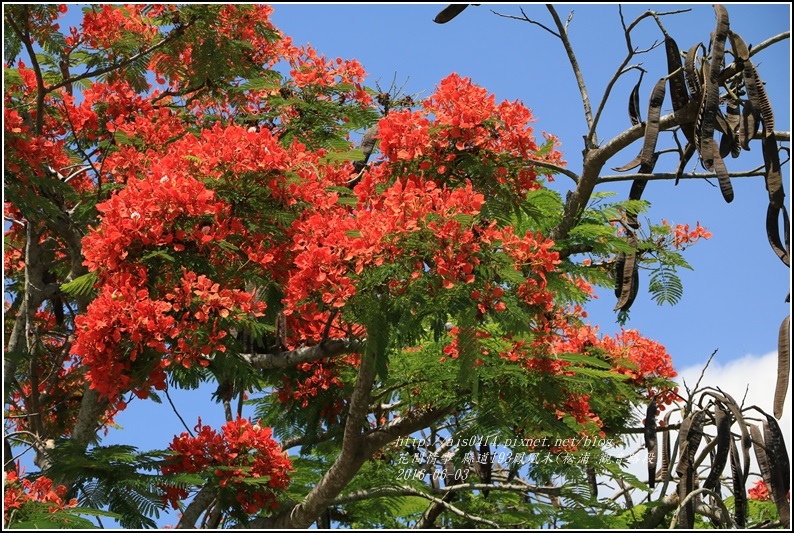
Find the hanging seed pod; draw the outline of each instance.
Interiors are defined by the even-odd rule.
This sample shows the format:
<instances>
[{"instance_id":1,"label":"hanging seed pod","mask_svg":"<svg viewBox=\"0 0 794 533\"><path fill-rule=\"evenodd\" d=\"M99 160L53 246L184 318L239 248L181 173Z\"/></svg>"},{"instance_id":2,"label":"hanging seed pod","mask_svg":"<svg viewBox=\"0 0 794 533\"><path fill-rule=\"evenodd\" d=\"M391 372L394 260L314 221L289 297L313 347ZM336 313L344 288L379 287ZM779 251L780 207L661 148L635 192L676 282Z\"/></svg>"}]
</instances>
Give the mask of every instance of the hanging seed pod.
<instances>
[{"instance_id":1,"label":"hanging seed pod","mask_svg":"<svg viewBox=\"0 0 794 533\"><path fill-rule=\"evenodd\" d=\"M646 410L646 414L644 428L644 439L648 457L647 463L648 477L648 484L649 488L653 489L655 485L657 462L657 445L656 422L657 405L656 400L656 395L651 400Z\"/></svg>"},{"instance_id":2,"label":"hanging seed pod","mask_svg":"<svg viewBox=\"0 0 794 533\"><path fill-rule=\"evenodd\" d=\"M744 528L746 524L746 516L747 498L744 478L737 448L734 440L731 439L730 448L731 446L731 464L732 480L735 509L734 520L738 528Z\"/></svg>"},{"instance_id":3,"label":"hanging seed pod","mask_svg":"<svg viewBox=\"0 0 794 533\"><path fill-rule=\"evenodd\" d=\"M742 149L750 151L750 142L757 134L760 128L760 113L753 105L751 100L743 102L742 107L741 119L739 125L737 136Z\"/></svg>"},{"instance_id":4,"label":"hanging seed pod","mask_svg":"<svg viewBox=\"0 0 794 533\"><path fill-rule=\"evenodd\" d=\"M766 225L767 236L770 244L774 252L783 262L786 266L790 266L790 240L789 219L785 205L780 208L776 208L770 203L767 210ZM778 221L781 211L783 215L785 244L780 238L779 223Z\"/></svg>"},{"instance_id":5,"label":"hanging seed pod","mask_svg":"<svg viewBox=\"0 0 794 533\"><path fill-rule=\"evenodd\" d=\"M780 419L783 413L783 409L788 388L788 382L790 371L790 336L789 332L790 320L790 314L782 321L779 331L777 380L774 397L774 406L773 410L775 418Z\"/></svg>"},{"instance_id":6,"label":"hanging seed pod","mask_svg":"<svg viewBox=\"0 0 794 533\"><path fill-rule=\"evenodd\" d=\"M670 438L670 431L665 431L663 435L662 444L662 448L661 479L664 481L668 479L671 462L675 460L675 457L670 456L671 441ZM672 413L671 411L665 415L664 419L665 427L669 427L669 420Z\"/></svg>"},{"instance_id":7,"label":"hanging seed pod","mask_svg":"<svg viewBox=\"0 0 794 533\"><path fill-rule=\"evenodd\" d=\"M680 51L676 41L669 36L665 36L665 45L668 69L670 92L673 109L675 111L682 109L689 103L689 96L684 72L682 68Z\"/></svg>"},{"instance_id":8,"label":"hanging seed pod","mask_svg":"<svg viewBox=\"0 0 794 533\"><path fill-rule=\"evenodd\" d=\"M639 266L636 252L632 252L627 254L623 254L623 258L618 260L616 264L616 268L622 265L621 273L616 273L616 282L619 281L621 285L616 285L616 294L619 286L619 299L614 309L617 310L627 311L632 304L638 292L639 282ZM637 245L637 238L633 231L627 227L626 230L628 243L636 248Z\"/></svg>"},{"instance_id":9,"label":"hanging seed pod","mask_svg":"<svg viewBox=\"0 0 794 533\"><path fill-rule=\"evenodd\" d=\"M640 112L640 96L639 98L641 82L644 72L640 70L640 78L630 94L628 108L629 116L632 126L642 123Z\"/></svg>"},{"instance_id":10,"label":"hanging seed pod","mask_svg":"<svg viewBox=\"0 0 794 533\"><path fill-rule=\"evenodd\" d=\"M434 22L441 24L447 23L453 19L469 6L468 4L450 4L435 16Z\"/></svg>"},{"instance_id":11,"label":"hanging seed pod","mask_svg":"<svg viewBox=\"0 0 794 533\"><path fill-rule=\"evenodd\" d=\"M696 468L694 462L696 453L703 435L703 429L705 422L705 411L697 411L685 419L679 432L679 441L680 459L676 471L680 478L678 489L679 500L682 501L693 491L695 486ZM694 525L694 501L690 500L679 512L679 521L682 528L691 529Z\"/></svg>"},{"instance_id":12,"label":"hanging seed pod","mask_svg":"<svg viewBox=\"0 0 794 533\"><path fill-rule=\"evenodd\" d=\"M704 484L704 488L711 490L717 489L719 485L719 480L726 465L730 451L730 447L731 437L730 432L731 420L730 415L718 402L714 402L714 414L717 432L717 450L711 464L711 469L707 478Z\"/></svg>"}]
</instances>

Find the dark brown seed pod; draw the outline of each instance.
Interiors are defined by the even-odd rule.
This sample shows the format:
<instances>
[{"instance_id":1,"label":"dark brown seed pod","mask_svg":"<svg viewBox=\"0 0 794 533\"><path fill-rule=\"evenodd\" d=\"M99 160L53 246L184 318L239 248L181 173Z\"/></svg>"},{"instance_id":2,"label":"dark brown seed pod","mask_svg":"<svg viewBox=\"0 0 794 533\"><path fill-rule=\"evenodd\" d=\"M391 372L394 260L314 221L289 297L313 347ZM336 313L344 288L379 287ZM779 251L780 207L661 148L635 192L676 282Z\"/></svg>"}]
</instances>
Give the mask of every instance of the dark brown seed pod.
<instances>
[{"instance_id":1,"label":"dark brown seed pod","mask_svg":"<svg viewBox=\"0 0 794 533\"><path fill-rule=\"evenodd\" d=\"M656 416L657 410L656 395L651 400L646 410L646 414L644 428L644 439L648 457L647 463L648 477L648 484L649 488L653 489L655 485L657 462L657 446L656 423Z\"/></svg>"},{"instance_id":2,"label":"dark brown seed pod","mask_svg":"<svg viewBox=\"0 0 794 533\"><path fill-rule=\"evenodd\" d=\"M744 477L742 473L742 468L737 447L734 440L731 438L731 456L730 454L731 462L732 484L734 499L734 520L738 528L744 528L746 524L746 516L747 498Z\"/></svg>"},{"instance_id":3,"label":"dark brown seed pod","mask_svg":"<svg viewBox=\"0 0 794 533\"><path fill-rule=\"evenodd\" d=\"M450 4L437 14L435 18L434 17L434 22L441 24L447 23L453 19L469 6L466 4Z\"/></svg>"},{"instance_id":4,"label":"dark brown seed pod","mask_svg":"<svg viewBox=\"0 0 794 533\"><path fill-rule=\"evenodd\" d=\"M718 402L714 402L714 413L717 432L717 450L711 464L711 469L707 478L704 484L704 488L711 490L715 490L719 484L719 480L726 465L730 451L730 445L731 437L730 432L731 420L730 415Z\"/></svg>"},{"instance_id":5,"label":"dark brown seed pod","mask_svg":"<svg viewBox=\"0 0 794 533\"><path fill-rule=\"evenodd\" d=\"M783 413L783 409L788 388L788 382L790 371L790 335L789 331L790 323L790 315L783 320L779 329L778 350L778 363L776 387L774 395L773 412L775 418L780 419Z\"/></svg>"}]
</instances>

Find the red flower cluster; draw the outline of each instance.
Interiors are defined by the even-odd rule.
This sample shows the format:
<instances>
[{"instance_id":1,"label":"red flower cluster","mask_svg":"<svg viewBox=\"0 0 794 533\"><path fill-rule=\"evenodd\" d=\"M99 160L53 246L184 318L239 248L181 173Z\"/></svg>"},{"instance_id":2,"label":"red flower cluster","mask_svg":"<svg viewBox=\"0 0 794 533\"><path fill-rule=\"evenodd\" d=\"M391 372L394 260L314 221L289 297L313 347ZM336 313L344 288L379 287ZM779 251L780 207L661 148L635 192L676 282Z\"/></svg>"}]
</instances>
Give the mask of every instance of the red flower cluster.
<instances>
[{"instance_id":1,"label":"red flower cluster","mask_svg":"<svg viewBox=\"0 0 794 533\"><path fill-rule=\"evenodd\" d=\"M547 162L563 165L560 152L553 149L556 139L549 137L552 148L540 157L530 124L533 119L531 112L519 102L503 102L497 105L494 95L488 95L486 90L473 84L470 79L453 74L443 80L435 93L424 102L424 109L416 112L404 111L391 113L380 121L381 150L384 158L392 162L415 161L419 163L418 169L424 172L429 171L448 180L463 181L468 171L463 168L458 169L458 161L467 154L476 154L479 163L491 170L492 175L484 178L496 186L508 186L519 195L539 187L536 170L525 164L528 159L542 159ZM518 160L524 164L515 165Z\"/></svg>"},{"instance_id":2,"label":"red flower cluster","mask_svg":"<svg viewBox=\"0 0 794 533\"><path fill-rule=\"evenodd\" d=\"M104 5L94 6L84 13L83 21L80 30L72 27L71 36L67 38L67 44L71 49L81 45L95 49L101 48L106 49L110 48L127 34L134 34L138 40L142 40L141 47L145 43L151 43L159 33L156 27L143 21L145 5L127 4L122 6L110 5Z\"/></svg>"},{"instance_id":3,"label":"red flower cluster","mask_svg":"<svg viewBox=\"0 0 794 533\"><path fill-rule=\"evenodd\" d=\"M67 488L62 485L53 488L52 480L44 476L40 476L34 482L26 478L20 481L16 470L4 474L4 518L3 523L4 527L8 525L10 510L19 509L28 502L39 502L47 505L51 513L63 510L65 508L76 507L78 503L74 498L65 503L63 499L67 492Z\"/></svg>"},{"instance_id":4,"label":"red flower cluster","mask_svg":"<svg viewBox=\"0 0 794 533\"><path fill-rule=\"evenodd\" d=\"M556 353L586 353L588 348L603 350L613 363L615 372L625 375L640 389L646 389L648 398L659 392L663 393L657 399L662 409L676 400L677 387L660 391L651 383L658 378L666 380L674 378L677 374L672 365L672 359L662 344L642 336L635 330L623 330L613 338L607 334L599 338L596 334L598 327L587 326L566 328L563 335L553 343L553 348Z\"/></svg>"},{"instance_id":5,"label":"red flower cluster","mask_svg":"<svg viewBox=\"0 0 794 533\"><path fill-rule=\"evenodd\" d=\"M289 484L289 472L292 468L291 463L272 436L272 430L239 418L226 424L219 433L199 421L195 429L197 436L192 438L186 432L175 438L169 447L176 455L161 469L164 474L187 473L212 473L220 487L232 489L236 501L246 513L252 514L263 508L278 508L276 491L285 489ZM176 510L178 501L189 496L186 490L174 487L165 487L165 502L169 502ZM247 478L267 480L266 489L260 484L245 484Z\"/></svg>"},{"instance_id":6,"label":"red flower cluster","mask_svg":"<svg viewBox=\"0 0 794 533\"><path fill-rule=\"evenodd\" d=\"M748 495L750 499L761 501L770 501L771 497L768 489L763 479L759 479L752 487L748 489Z\"/></svg>"},{"instance_id":7,"label":"red flower cluster","mask_svg":"<svg viewBox=\"0 0 794 533\"><path fill-rule=\"evenodd\" d=\"M713 234L701 226L697 221L695 229L690 231L690 224L676 224L675 228L672 228L672 243L675 249L683 249L696 242L701 238L706 239L710 239ZM662 225L670 227L670 225L667 220L662 220Z\"/></svg>"}]
</instances>

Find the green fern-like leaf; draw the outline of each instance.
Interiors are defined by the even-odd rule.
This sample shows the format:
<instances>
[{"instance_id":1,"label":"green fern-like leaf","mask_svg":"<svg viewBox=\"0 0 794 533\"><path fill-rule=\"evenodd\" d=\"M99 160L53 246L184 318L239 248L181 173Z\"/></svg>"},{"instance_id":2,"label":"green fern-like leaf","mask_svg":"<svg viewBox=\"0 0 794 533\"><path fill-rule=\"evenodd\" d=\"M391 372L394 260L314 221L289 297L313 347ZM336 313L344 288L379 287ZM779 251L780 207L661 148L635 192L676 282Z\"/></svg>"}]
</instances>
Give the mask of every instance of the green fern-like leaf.
<instances>
[{"instance_id":1,"label":"green fern-like leaf","mask_svg":"<svg viewBox=\"0 0 794 533\"><path fill-rule=\"evenodd\" d=\"M655 302L659 305L666 303L674 305L680 301L683 295L683 286L673 267L663 264L658 269L651 274L649 286L649 290Z\"/></svg>"},{"instance_id":2,"label":"green fern-like leaf","mask_svg":"<svg viewBox=\"0 0 794 533\"><path fill-rule=\"evenodd\" d=\"M80 296L84 297L89 296L94 292L94 286L98 280L98 276L96 272L90 272L90 273L80 276L69 282L62 284L61 289L64 293L74 296Z\"/></svg>"}]
</instances>

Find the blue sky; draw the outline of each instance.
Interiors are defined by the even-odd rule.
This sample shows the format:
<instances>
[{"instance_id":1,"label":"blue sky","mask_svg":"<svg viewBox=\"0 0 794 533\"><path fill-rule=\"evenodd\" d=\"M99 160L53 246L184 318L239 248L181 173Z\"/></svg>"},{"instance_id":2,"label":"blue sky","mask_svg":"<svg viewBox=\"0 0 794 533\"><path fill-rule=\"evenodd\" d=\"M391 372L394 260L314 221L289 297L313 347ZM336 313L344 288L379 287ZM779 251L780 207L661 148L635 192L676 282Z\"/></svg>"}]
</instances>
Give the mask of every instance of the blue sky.
<instances>
[{"instance_id":1,"label":"blue sky","mask_svg":"<svg viewBox=\"0 0 794 533\"><path fill-rule=\"evenodd\" d=\"M431 94L437 82L454 71L495 93L497 100L521 100L534 112L536 135L545 130L559 137L569 168L581 171L581 153L585 124L580 96L560 41L537 26L496 16L490 10L520 17L519 5L485 5L470 7L445 26L431 20L445 4L377 5L353 4L275 4L272 22L298 44L310 43L328 57L357 58L369 73L368 84L388 89L393 80L409 94L421 97ZM682 271L684 298L677 306L658 306L647 293L648 275L641 277L641 288L627 325L666 345L678 370L701 365L716 348L717 365L750 358L750 364L739 367L745 378L753 359L776 350L778 327L791 308L784 300L790 289L789 271L773 253L767 241L764 223L768 198L762 178L733 179L736 199L727 205L717 189L704 181L650 182L643 197L653 203L648 216L653 222L702 223L714 236L685 252L694 272ZM627 53L616 3L593 5L558 5L562 20L573 10L569 33L594 105L598 105L607 83ZM103 443L123 442L148 449L165 447L182 428L168 406L135 400L117 419L125 431L112 431ZM716 21L710 4L669 5L631 4L622 7L627 24L649 8L659 11L692 10L663 18L663 24L682 50L708 39ZM787 39L754 57L773 106L777 130L790 131L791 45ZM733 29L751 45L791 28L790 4L726 4ZM626 111L628 95L638 78L635 71L617 82L598 131L601 142L631 126ZM213 386L189 393L176 392L171 396L191 429L198 418L217 427L223 422L222 406L209 401ZM649 93L656 80L666 74L665 50L661 47L633 59L646 70L641 98L644 117ZM600 325L602 333L616 332L613 291L603 290L588 309L592 323ZM635 47L644 49L663 39L653 19L646 19L633 34ZM759 143L748 153L725 162L730 170L745 170L762 164ZM544 5L523 4L526 15L548 26L554 25ZM757 405L770 410L774 375L766 373L748 377L767 390L768 402ZM640 150L639 142L606 165L613 168L629 161ZM672 154L662 157L656 170L674 170L678 160ZM616 191L619 198L627 198L630 182L597 188ZM560 175L552 186L563 194L574 184ZM786 194L791 194L789 164L783 169ZM671 146L670 135L661 135L660 145ZM671 111L668 98L662 113Z\"/></svg>"}]
</instances>

